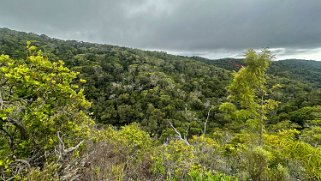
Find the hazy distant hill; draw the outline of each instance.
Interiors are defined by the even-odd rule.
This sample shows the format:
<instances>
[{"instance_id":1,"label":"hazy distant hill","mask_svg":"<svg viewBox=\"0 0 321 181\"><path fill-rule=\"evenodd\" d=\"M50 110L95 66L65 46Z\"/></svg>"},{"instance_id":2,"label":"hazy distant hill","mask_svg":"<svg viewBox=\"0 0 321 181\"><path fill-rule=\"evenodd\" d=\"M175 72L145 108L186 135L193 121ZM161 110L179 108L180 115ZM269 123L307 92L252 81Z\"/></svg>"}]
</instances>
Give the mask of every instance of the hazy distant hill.
<instances>
[{"instance_id":1,"label":"hazy distant hill","mask_svg":"<svg viewBox=\"0 0 321 181\"><path fill-rule=\"evenodd\" d=\"M317 87L321 87L321 61L306 60L296 59L289 59L285 60L273 61L270 67L268 72L273 75L281 77L288 77L286 78L312 83ZM232 70L236 71L241 68L244 64L243 60L241 59L226 58L224 59L211 60L203 58L198 57L194 57L194 59L209 63L228 70Z\"/></svg>"},{"instance_id":2,"label":"hazy distant hill","mask_svg":"<svg viewBox=\"0 0 321 181\"><path fill-rule=\"evenodd\" d=\"M309 82L313 83L319 87L321 87L321 62L319 61L307 60L291 59L287 59L289 60L282 60L274 62L270 68L270 72L278 76L287 77L293 79Z\"/></svg>"}]
</instances>

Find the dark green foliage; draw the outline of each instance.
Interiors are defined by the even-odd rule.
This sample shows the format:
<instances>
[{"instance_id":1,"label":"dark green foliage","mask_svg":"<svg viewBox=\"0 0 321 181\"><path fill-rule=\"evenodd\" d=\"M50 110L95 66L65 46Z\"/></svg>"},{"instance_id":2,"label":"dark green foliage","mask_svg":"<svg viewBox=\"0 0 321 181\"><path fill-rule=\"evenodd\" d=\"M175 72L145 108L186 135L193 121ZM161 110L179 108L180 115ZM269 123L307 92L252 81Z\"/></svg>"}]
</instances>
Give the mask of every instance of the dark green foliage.
<instances>
[{"instance_id":1,"label":"dark green foliage","mask_svg":"<svg viewBox=\"0 0 321 181\"><path fill-rule=\"evenodd\" d=\"M321 62L311 60L289 59L284 60L273 61L268 71L269 74L278 77L286 78L292 80L301 81L307 83L312 83L313 86L320 88L321 86ZM192 57L196 60L202 61L211 64L213 64L224 69L237 71L245 65L244 59L236 59L228 58L215 60L205 59L206 58Z\"/></svg>"},{"instance_id":2,"label":"dark green foliage","mask_svg":"<svg viewBox=\"0 0 321 181\"><path fill-rule=\"evenodd\" d=\"M222 59L214 61L198 57L191 58L171 55L161 52L143 51L135 49L73 41L64 41L30 33L23 33L5 29L0 29L0 53L7 54L15 58L26 58L25 42L29 40L45 52L46 56L51 60L63 59L70 69L81 73L81 77L87 80L85 87L85 95L93 104L91 109L97 122L119 126L135 122L141 123L147 131L158 135L168 128L168 122L172 122L175 126L192 134L200 134L210 105L215 107L209 117L208 127L223 126L222 116L218 110L218 106L226 97L226 87L231 79L231 74L228 70L237 70L244 66L243 59ZM269 71L269 77L267 81L269 90L274 84L282 84L281 88L270 95L272 99L280 102L278 109L269 115L268 123L272 123L284 120L290 120L302 124L304 123L290 114L306 106L312 106L321 104L321 91L311 87L318 87L318 76L321 63L313 61L287 60L273 62ZM186 113L192 115L186 117Z\"/></svg>"},{"instance_id":3,"label":"dark green foliage","mask_svg":"<svg viewBox=\"0 0 321 181\"><path fill-rule=\"evenodd\" d=\"M288 60L284 60L275 62L271 65L270 72L277 76L284 77L291 79L300 80L298 81L308 82L312 83L319 88L321 88L321 63L317 61L308 60L290 59L286 59Z\"/></svg>"},{"instance_id":4,"label":"dark green foliage","mask_svg":"<svg viewBox=\"0 0 321 181\"><path fill-rule=\"evenodd\" d=\"M47 37L17 32L6 29L0 29L0 41L3 42L0 48L0 52L20 58L27 56L23 53L15 55L15 51L24 52L24 44L27 40L31 40L34 44L44 51L49 58L53 60L64 58L66 65L71 69L81 73L80 77L86 79L85 90L86 96L93 104L91 109L97 122L119 126L135 122L141 123L147 131L159 135L168 127L168 123L171 122L177 127L184 130L190 129L190 134L200 134L202 129L203 123L210 105L218 105L226 95L225 87L230 79L229 71L184 57L169 55L163 52L152 52L106 45L102 45L72 41L65 41L53 39ZM209 125L213 125L214 114L211 114ZM187 111L191 116L186 116Z\"/></svg>"},{"instance_id":5,"label":"dark green foliage","mask_svg":"<svg viewBox=\"0 0 321 181\"><path fill-rule=\"evenodd\" d=\"M304 122L305 121L300 118L290 115L293 113L304 107L309 106L321 105L321 91L320 87L321 83L321 62L314 61L310 60L281 60L279 61L273 61L270 67L267 72L269 77L267 79L268 88L271 89L273 85L279 84L282 86L277 90L273 90L269 97L279 102L280 102L278 109L274 112L271 112L268 122L273 123L285 120L290 120L299 123L302 127ZM244 60L240 59L226 59L212 60L193 57L195 59L224 68L228 70L237 71L245 65Z\"/></svg>"}]
</instances>

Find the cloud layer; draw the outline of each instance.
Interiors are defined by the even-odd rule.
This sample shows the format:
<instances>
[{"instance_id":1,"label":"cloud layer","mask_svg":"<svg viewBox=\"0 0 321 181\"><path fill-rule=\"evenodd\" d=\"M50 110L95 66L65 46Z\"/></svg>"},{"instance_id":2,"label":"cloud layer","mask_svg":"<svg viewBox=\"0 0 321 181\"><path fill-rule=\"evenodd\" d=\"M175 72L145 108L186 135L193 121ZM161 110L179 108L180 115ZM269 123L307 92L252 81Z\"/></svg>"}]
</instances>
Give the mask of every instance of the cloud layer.
<instances>
[{"instance_id":1,"label":"cloud layer","mask_svg":"<svg viewBox=\"0 0 321 181\"><path fill-rule=\"evenodd\" d=\"M17 0L3 0L0 7L0 26L39 33L44 33L56 37L67 39L73 39L141 48L177 51L204 52L210 52L214 50L226 50L235 51L250 48L283 48L295 50L300 49L313 49L321 47L321 0L309 0L305 1L299 0L211 0L123 0L97 0L93 1L83 0L31 0L27 1Z\"/></svg>"}]
</instances>

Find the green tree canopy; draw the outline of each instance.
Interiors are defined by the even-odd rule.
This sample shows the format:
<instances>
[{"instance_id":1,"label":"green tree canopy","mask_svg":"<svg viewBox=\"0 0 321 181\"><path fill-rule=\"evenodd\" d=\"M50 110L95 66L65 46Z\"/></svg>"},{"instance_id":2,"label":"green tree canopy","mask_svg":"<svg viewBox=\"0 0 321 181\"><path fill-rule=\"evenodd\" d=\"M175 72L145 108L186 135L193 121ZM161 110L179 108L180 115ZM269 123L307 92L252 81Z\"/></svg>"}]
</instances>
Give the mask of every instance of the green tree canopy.
<instances>
[{"instance_id":1,"label":"green tree canopy","mask_svg":"<svg viewBox=\"0 0 321 181\"><path fill-rule=\"evenodd\" d=\"M242 121L246 121L254 127L259 127L259 136L260 134L259 144L263 143L262 142L262 136L264 120L266 120L266 114L277 105L277 102L271 99L266 99L267 92L266 83L266 79L267 77L266 72L268 68L273 57L270 51L265 49L260 53L256 53L254 50L250 49L246 54L245 62L246 66L242 67L239 71L233 74L233 79L231 84L227 88L229 93L228 100L231 102L227 103L223 103L221 106L221 110L226 112L230 114L234 119Z\"/></svg>"},{"instance_id":2,"label":"green tree canopy","mask_svg":"<svg viewBox=\"0 0 321 181\"><path fill-rule=\"evenodd\" d=\"M76 78L79 73L73 72L66 68L63 61L51 62L43 55L41 51L36 52L36 47L30 46L29 42L27 47L30 55L25 59L15 60L6 55L0 55L0 155L0 169L9 173L8 166L18 160L25 160L29 164L35 166L43 164L45 160L45 153L49 158L59 141L63 141L66 146L72 146L81 141L89 132L89 127L93 122L84 111L89 108L90 104L85 98L83 94L83 90L78 87L84 81Z\"/></svg>"}]
</instances>

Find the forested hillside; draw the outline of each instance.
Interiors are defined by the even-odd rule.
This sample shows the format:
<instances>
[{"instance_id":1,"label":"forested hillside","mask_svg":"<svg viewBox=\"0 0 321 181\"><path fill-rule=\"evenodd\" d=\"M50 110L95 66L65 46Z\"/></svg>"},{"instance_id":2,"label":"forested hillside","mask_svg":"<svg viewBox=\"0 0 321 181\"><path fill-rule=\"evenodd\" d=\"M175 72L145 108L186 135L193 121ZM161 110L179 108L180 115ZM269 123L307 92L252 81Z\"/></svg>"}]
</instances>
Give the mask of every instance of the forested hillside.
<instances>
[{"instance_id":1,"label":"forested hillside","mask_svg":"<svg viewBox=\"0 0 321 181\"><path fill-rule=\"evenodd\" d=\"M19 32L2 28L0 32L0 76L1 80L0 97L0 144L0 174L4 180L10 177L14 179L37 179L42 175L44 180L55 177L60 180L127 180L131 179L142 180L283 180L314 180L321 179L321 122L321 63L316 61L296 60L286 60L270 62L272 55L267 50L260 53L249 50L246 60L232 59L210 60L198 57L187 57L170 55L165 52L155 52L115 46L56 39L41 35Z\"/></svg>"},{"instance_id":2,"label":"forested hillside","mask_svg":"<svg viewBox=\"0 0 321 181\"><path fill-rule=\"evenodd\" d=\"M173 56L162 52L150 52L113 46L101 45L71 41L64 41L53 39L47 37L10 31L11 30L2 30L1 43L0 52L16 58L23 58L27 56L25 48L25 42L29 40L36 46L43 50L50 59L55 60L62 59L66 64L66 66L75 71L81 72L81 77L87 80L85 87L85 94L88 99L94 103L92 109L96 121L117 126L128 124L132 122L139 122L151 133L156 133L159 135L168 128L168 122L171 122L178 127L186 128L191 127L192 134L200 134L202 129L202 123L205 119L210 106L217 106L226 95L225 87L228 83L230 76L229 72L223 69L200 62L184 57ZM214 115L212 113L211 120Z\"/></svg>"},{"instance_id":3,"label":"forested hillside","mask_svg":"<svg viewBox=\"0 0 321 181\"><path fill-rule=\"evenodd\" d=\"M312 86L317 86L319 89L321 86L321 63L317 61L310 60L290 59L285 60L273 61L269 70L269 74L274 76L283 77L300 81L307 83L311 83ZM244 65L244 61L241 59L230 59L226 58L226 59L211 60L203 58L197 57L193 57L194 59L209 63L228 70L233 70L237 71Z\"/></svg>"}]
</instances>

